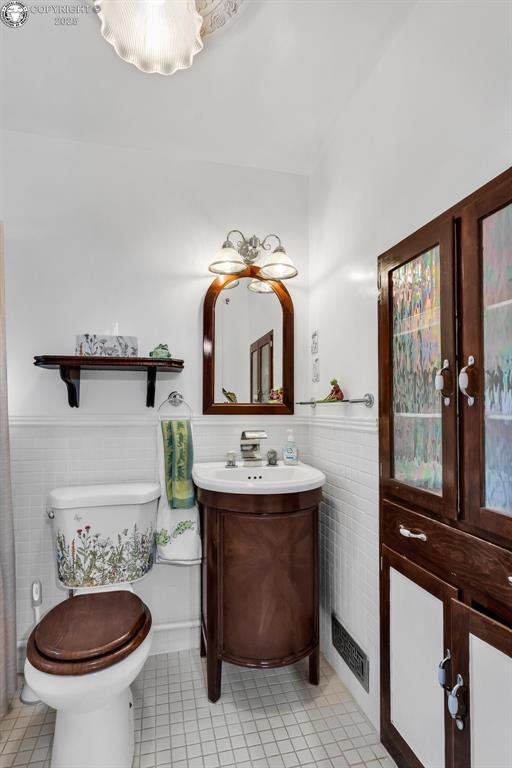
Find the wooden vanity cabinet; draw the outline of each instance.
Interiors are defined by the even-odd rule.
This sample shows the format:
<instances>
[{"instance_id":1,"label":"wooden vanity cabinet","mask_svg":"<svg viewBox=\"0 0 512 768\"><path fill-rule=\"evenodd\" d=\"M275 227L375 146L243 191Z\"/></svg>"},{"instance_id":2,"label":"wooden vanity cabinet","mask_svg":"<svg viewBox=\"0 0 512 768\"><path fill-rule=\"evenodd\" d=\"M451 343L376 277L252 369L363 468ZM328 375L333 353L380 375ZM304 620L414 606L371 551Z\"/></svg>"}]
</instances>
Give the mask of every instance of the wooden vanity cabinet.
<instances>
[{"instance_id":1,"label":"wooden vanity cabinet","mask_svg":"<svg viewBox=\"0 0 512 768\"><path fill-rule=\"evenodd\" d=\"M261 495L228 494L198 489L203 547L202 588L201 651L207 658L208 698L214 702L220 697L222 661L226 661L240 666L264 668L286 666L309 655L309 678L311 683L319 684L319 576L318 507L321 496L320 489L300 493Z\"/></svg>"},{"instance_id":2,"label":"wooden vanity cabinet","mask_svg":"<svg viewBox=\"0 0 512 768\"><path fill-rule=\"evenodd\" d=\"M512 175L512 168L382 255L379 260L379 373L381 600L381 738L401 768L512 768L512 740L510 724L512 673ZM444 658L445 690L435 681Z\"/></svg>"}]
</instances>

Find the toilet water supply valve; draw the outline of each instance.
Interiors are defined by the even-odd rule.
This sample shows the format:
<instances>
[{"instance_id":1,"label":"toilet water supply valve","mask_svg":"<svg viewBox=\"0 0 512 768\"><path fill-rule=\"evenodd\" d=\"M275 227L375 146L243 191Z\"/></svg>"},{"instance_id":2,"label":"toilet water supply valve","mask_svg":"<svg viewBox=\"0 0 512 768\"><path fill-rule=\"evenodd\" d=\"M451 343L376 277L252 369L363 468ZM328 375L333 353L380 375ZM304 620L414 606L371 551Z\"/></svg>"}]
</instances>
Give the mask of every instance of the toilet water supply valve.
<instances>
[{"instance_id":1,"label":"toilet water supply valve","mask_svg":"<svg viewBox=\"0 0 512 768\"><path fill-rule=\"evenodd\" d=\"M38 624L40 620L41 607L42 603L42 587L40 579L35 579L31 585L31 602L34 613L34 625ZM29 686L25 683L20 694L20 699L23 703L32 704L39 702L39 698Z\"/></svg>"}]
</instances>

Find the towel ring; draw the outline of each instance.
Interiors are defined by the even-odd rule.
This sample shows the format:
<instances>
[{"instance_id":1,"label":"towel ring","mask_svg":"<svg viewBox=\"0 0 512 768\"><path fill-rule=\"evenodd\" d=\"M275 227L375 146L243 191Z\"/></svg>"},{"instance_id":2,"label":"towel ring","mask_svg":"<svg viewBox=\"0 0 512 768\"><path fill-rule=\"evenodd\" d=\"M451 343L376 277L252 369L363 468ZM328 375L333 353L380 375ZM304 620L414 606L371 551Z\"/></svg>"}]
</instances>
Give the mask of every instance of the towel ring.
<instances>
[{"instance_id":1,"label":"towel ring","mask_svg":"<svg viewBox=\"0 0 512 768\"><path fill-rule=\"evenodd\" d=\"M185 400L183 396L180 392L176 391L172 391L164 401L159 405L157 412L158 414L164 406L168 404L176 408L183 405L187 408L189 416L191 419L193 414L191 406Z\"/></svg>"}]
</instances>

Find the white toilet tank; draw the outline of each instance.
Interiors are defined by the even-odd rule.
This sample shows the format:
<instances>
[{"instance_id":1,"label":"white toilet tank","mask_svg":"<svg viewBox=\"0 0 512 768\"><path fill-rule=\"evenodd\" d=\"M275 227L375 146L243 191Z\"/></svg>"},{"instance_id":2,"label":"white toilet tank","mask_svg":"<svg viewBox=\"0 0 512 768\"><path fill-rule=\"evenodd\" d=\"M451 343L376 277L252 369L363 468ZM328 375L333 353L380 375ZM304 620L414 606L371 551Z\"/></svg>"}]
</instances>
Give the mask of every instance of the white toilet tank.
<instances>
[{"instance_id":1,"label":"white toilet tank","mask_svg":"<svg viewBox=\"0 0 512 768\"><path fill-rule=\"evenodd\" d=\"M48 515L52 520L58 579L66 588L91 587L134 582L143 577L152 567L154 557L156 516L160 487L159 483L121 483L55 488L48 496Z\"/></svg>"}]
</instances>

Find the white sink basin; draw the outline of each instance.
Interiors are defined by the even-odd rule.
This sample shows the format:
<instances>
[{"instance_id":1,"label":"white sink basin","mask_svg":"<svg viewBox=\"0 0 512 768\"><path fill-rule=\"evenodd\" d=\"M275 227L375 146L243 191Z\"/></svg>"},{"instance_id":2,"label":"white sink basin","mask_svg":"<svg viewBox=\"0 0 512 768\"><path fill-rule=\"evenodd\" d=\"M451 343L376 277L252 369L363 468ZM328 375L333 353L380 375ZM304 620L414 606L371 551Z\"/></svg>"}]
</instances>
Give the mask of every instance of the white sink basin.
<instances>
[{"instance_id":1,"label":"white sink basin","mask_svg":"<svg viewBox=\"0 0 512 768\"><path fill-rule=\"evenodd\" d=\"M326 480L325 476L321 471L301 462L296 466L284 465L281 461L277 466L245 467L227 468L223 462L212 462L208 463L195 463L193 467L192 476L195 483L200 489L227 493L244 494L282 494L312 490L323 486Z\"/></svg>"}]
</instances>

